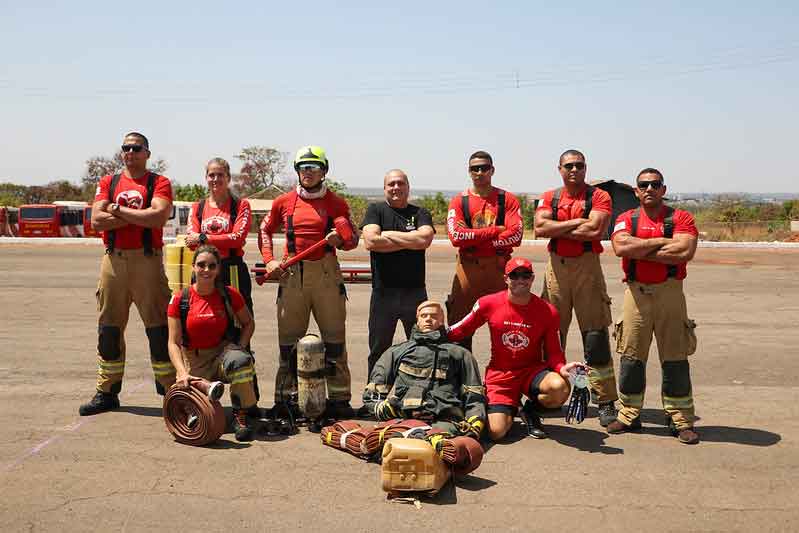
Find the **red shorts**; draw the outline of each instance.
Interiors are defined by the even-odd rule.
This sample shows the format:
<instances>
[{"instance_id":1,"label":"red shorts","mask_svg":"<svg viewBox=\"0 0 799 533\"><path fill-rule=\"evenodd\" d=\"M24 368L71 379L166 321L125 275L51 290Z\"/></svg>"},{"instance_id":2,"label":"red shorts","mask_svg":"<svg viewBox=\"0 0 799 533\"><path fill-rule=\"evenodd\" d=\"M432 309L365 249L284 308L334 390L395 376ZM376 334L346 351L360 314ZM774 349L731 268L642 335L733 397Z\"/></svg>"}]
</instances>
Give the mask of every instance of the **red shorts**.
<instances>
[{"instance_id":1,"label":"red shorts","mask_svg":"<svg viewBox=\"0 0 799 533\"><path fill-rule=\"evenodd\" d=\"M533 367L524 369L508 370L499 370L490 368L486 368L485 381L488 405L502 405L514 407L519 407L522 394L529 395L531 384L539 384L550 370L548 368Z\"/></svg>"}]
</instances>

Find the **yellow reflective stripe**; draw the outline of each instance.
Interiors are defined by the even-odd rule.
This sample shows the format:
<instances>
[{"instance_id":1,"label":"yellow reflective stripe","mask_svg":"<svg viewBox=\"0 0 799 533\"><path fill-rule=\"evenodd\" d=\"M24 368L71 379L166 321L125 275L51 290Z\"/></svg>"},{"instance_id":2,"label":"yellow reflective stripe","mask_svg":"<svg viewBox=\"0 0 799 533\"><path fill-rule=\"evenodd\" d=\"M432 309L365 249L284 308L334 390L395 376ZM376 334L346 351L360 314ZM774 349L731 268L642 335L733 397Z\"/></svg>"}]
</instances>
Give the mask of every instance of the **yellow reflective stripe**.
<instances>
[{"instance_id":1,"label":"yellow reflective stripe","mask_svg":"<svg viewBox=\"0 0 799 533\"><path fill-rule=\"evenodd\" d=\"M151 365L153 369L155 369L174 368L171 362L151 362Z\"/></svg>"},{"instance_id":2,"label":"yellow reflective stripe","mask_svg":"<svg viewBox=\"0 0 799 533\"><path fill-rule=\"evenodd\" d=\"M481 386L471 386L465 385L462 387L464 395L470 393L482 396L485 396L485 387Z\"/></svg>"},{"instance_id":3,"label":"yellow reflective stripe","mask_svg":"<svg viewBox=\"0 0 799 533\"><path fill-rule=\"evenodd\" d=\"M614 367L610 366L605 368L598 368L594 367L589 373L589 378L600 380L610 379L615 377L613 368Z\"/></svg>"},{"instance_id":4,"label":"yellow reflective stripe","mask_svg":"<svg viewBox=\"0 0 799 533\"><path fill-rule=\"evenodd\" d=\"M428 378L433 374L433 369L429 367L415 367L405 363L401 363L398 371L420 378ZM437 368L435 376L438 379L444 379L447 377L445 369Z\"/></svg>"},{"instance_id":5,"label":"yellow reflective stripe","mask_svg":"<svg viewBox=\"0 0 799 533\"><path fill-rule=\"evenodd\" d=\"M632 394L628 395L620 392L619 397L623 405L626 406L639 408L643 406L644 397L643 393L639 394Z\"/></svg>"},{"instance_id":6,"label":"yellow reflective stripe","mask_svg":"<svg viewBox=\"0 0 799 533\"><path fill-rule=\"evenodd\" d=\"M120 369L124 369L125 361L99 361L98 366L103 369L109 370Z\"/></svg>"},{"instance_id":7,"label":"yellow reflective stripe","mask_svg":"<svg viewBox=\"0 0 799 533\"><path fill-rule=\"evenodd\" d=\"M227 375L232 378L234 377L238 377L247 374L253 374L254 372L253 367L249 366L229 373Z\"/></svg>"},{"instance_id":8,"label":"yellow reflective stripe","mask_svg":"<svg viewBox=\"0 0 799 533\"><path fill-rule=\"evenodd\" d=\"M230 278L232 287L238 290L239 286L238 269L236 265L232 265L229 267L230 273Z\"/></svg>"},{"instance_id":9,"label":"yellow reflective stripe","mask_svg":"<svg viewBox=\"0 0 799 533\"><path fill-rule=\"evenodd\" d=\"M662 397L664 408L685 409L692 409L694 406L693 399L691 396L685 397L672 397L664 395Z\"/></svg>"},{"instance_id":10,"label":"yellow reflective stripe","mask_svg":"<svg viewBox=\"0 0 799 533\"><path fill-rule=\"evenodd\" d=\"M253 380L252 376L248 376L250 377L245 377L230 381L230 384L233 385L248 383L251 383Z\"/></svg>"}]
</instances>

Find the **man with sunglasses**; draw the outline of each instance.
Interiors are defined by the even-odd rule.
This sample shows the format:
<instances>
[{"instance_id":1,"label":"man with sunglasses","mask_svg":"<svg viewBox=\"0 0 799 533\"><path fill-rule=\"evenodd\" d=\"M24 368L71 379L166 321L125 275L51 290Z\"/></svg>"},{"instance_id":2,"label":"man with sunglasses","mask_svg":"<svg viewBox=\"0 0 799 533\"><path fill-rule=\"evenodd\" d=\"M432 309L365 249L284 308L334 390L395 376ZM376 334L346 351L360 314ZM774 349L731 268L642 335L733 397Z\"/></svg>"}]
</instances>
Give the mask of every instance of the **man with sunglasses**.
<instances>
[{"instance_id":1,"label":"man with sunglasses","mask_svg":"<svg viewBox=\"0 0 799 533\"><path fill-rule=\"evenodd\" d=\"M569 374L578 368L589 369L581 362L566 363L559 335L560 318L554 306L530 292L534 278L532 262L524 258L512 258L504 268L504 281L508 290L481 297L462 321L450 325L447 338L456 342L471 335L483 324L488 323L491 340L491 358L486 369L485 379L489 435L494 442L504 437L510 431L523 394L529 398L522 411L529 436L540 439L547 438L536 409L561 407L570 395Z\"/></svg>"},{"instance_id":2,"label":"man with sunglasses","mask_svg":"<svg viewBox=\"0 0 799 533\"><path fill-rule=\"evenodd\" d=\"M175 381L175 370L168 355L168 335L166 309L171 296L162 261L162 230L171 213L172 201L171 184L167 178L147 170L147 162L150 155L148 139L140 133L132 132L124 137L121 149L125 167L119 174L105 176L99 181L92 210L92 227L97 231L102 231L106 250L101 263L100 276L96 295L99 307L97 392L89 402L80 406L79 412L83 417L118 408L126 355L124 336L131 303L135 303L145 327L157 392L162 396Z\"/></svg>"},{"instance_id":3,"label":"man with sunglasses","mask_svg":"<svg viewBox=\"0 0 799 533\"><path fill-rule=\"evenodd\" d=\"M598 412L600 424L605 427L616 418L615 401L618 397L607 328L612 322L609 298L599 256L603 250L601 241L606 234L612 212L611 199L608 193L585 183L587 167L584 154L576 150L568 150L560 156L558 168L563 181L563 187L545 192L535 214L535 236L550 238L548 248L550 256L546 271L542 298L553 304L559 313L561 342L565 349L567 336L573 313L576 314L583 344L585 360L590 367L589 380L592 394L599 407Z\"/></svg>"},{"instance_id":4,"label":"man with sunglasses","mask_svg":"<svg viewBox=\"0 0 799 533\"><path fill-rule=\"evenodd\" d=\"M274 200L271 211L261 223L259 237L261 252L269 275L276 272L280 275L277 299L278 340L280 354L275 389L275 403L287 403L295 409L297 402L297 341L307 333L310 315L313 314L325 346L325 358L327 365L327 416L331 418L344 418L352 416L351 399L351 383L345 340L346 292L335 249L350 250L357 247L359 236L350 219L350 209L345 200L328 189L324 181L330 166L324 150L317 146L304 146L297 151L294 161L294 168L298 175L298 184L295 190L282 194ZM286 271L282 270L274 252L273 236L281 227L285 229L286 241L284 257L294 256L324 239L327 244ZM333 221L341 216L350 222L353 238L345 242L334 229Z\"/></svg>"},{"instance_id":5,"label":"man with sunglasses","mask_svg":"<svg viewBox=\"0 0 799 533\"><path fill-rule=\"evenodd\" d=\"M446 302L447 310L447 320L451 324L461 320L470 310L479 297L504 290L503 271L513 249L521 244L523 233L523 226L518 199L513 194L492 185L494 170L492 155L484 151L477 151L468 158L468 169L472 182L472 186L452 199L449 205L447 221L447 230L450 241L458 250L456 269L451 290ZM468 336L460 341L465 348L471 349L472 338Z\"/></svg>"},{"instance_id":6,"label":"man with sunglasses","mask_svg":"<svg viewBox=\"0 0 799 533\"><path fill-rule=\"evenodd\" d=\"M620 355L619 387L621 408L617 419L608 426L608 433L622 433L641 429L640 417L646 385L646 365L653 335L656 339L662 371L662 402L672 434L683 444L697 444L700 439L694 428L694 407L688 357L696 351L695 322L688 318L683 283L687 275L686 265L695 255L698 231L691 213L666 206L663 199L666 189L662 172L653 168L647 168L638 173L636 194L641 206L619 216L612 235L612 245L617 256L621 257L627 285L624 298L622 319L616 323L616 350Z\"/></svg>"}]
</instances>

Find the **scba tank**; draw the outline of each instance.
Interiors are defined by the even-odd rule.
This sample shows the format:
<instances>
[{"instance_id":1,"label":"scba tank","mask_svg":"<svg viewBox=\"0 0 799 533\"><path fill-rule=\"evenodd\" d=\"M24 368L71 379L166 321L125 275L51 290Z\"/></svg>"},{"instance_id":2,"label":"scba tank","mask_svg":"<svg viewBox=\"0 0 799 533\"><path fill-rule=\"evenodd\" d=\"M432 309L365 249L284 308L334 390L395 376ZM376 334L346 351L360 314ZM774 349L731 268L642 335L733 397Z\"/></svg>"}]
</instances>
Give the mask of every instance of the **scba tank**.
<instances>
[{"instance_id":1,"label":"scba tank","mask_svg":"<svg viewBox=\"0 0 799 533\"><path fill-rule=\"evenodd\" d=\"M191 286L192 270L192 260L194 252L183 244L177 243L175 244L168 244L164 246L165 268L170 290L174 292L180 292L183 288Z\"/></svg>"},{"instance_id":2,"label":"scba tank","mask_svg":"<svg viewBox=\"0 0 799 533\"><path fill-rule=\"evenodd\" d=\"M297 362L298 396L299 409L306 418L313 420L321 417L326 407L326 396L325 377L326 373L325 360L325 350L324 343L317 335L309 334L299 340L297 344Z\"/></svg>"}]
</instances>

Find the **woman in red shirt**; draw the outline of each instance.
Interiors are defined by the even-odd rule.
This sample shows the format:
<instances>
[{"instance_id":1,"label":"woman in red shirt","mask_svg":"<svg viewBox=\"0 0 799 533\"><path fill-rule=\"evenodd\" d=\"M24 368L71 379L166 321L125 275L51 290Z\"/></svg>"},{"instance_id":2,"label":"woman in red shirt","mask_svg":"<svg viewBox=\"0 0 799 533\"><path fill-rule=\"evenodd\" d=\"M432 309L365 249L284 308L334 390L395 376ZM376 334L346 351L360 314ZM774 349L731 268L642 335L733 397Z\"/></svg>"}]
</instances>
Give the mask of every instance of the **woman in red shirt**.
<instances>
[{"instance_id":1,"label":"woman in red shirt","mask_svg":"<svg viewBox=\"0 0 799 533\"><path fill-rule=\"evenodd\" d=\"M195 252L192 263L193 276L196 280L190 287L173 295L167 311L169 334L169 356L176 370L176 387L187 388L192 380L199 378L222 381L230 384L230 394L234 412L233 427L236 439L240 441L253 440L253 428L249 419L258 417L257 396L255 381L254 358L243 346L247 346L254 331L254 322L242 296L236 289L223 285L220 274L222 262L220 251L212 245L201 245Z\"/></svg>"}]
</instances>

